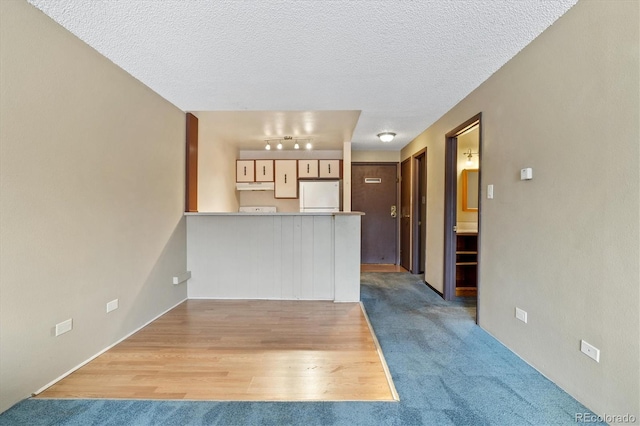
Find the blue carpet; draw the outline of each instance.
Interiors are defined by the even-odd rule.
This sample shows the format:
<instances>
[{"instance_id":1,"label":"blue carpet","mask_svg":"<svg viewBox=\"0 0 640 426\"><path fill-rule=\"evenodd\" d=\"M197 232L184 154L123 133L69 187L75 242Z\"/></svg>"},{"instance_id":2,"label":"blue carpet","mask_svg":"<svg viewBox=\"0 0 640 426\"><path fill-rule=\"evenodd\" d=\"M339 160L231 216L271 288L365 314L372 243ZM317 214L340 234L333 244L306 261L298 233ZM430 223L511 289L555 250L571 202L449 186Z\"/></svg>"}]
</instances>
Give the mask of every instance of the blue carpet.
<instances>
[{"instance_id":1,"label":"blue carpet","mask_svg":"<svg viewBox=\"0 0 640 426\"><path fill-rule=\"evenodd\" d=\"M382 348L400 398L400 402L210 402L103 400L48 400L26 399L0 415L0 425L304 425L576 425L575 414L591 412L474 324L475 308L468 302L446 302L423 284L421 277L403 273L362 273L362 300Z\"/></svg>"}]
</instances>

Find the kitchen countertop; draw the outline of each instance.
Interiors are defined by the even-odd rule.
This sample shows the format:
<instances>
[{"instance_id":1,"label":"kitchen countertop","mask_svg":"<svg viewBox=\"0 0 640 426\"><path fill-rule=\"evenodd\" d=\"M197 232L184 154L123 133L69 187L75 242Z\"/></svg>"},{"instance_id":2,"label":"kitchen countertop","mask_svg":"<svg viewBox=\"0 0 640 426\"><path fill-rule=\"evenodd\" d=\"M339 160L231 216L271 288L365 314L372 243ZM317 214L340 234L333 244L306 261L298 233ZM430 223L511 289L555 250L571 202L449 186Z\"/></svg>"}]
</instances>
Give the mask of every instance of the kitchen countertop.
<instances>
[{"instance_id":1,"label":"kitchen countertop","mask_svg":"<svg viewBox=\"0 0 640 426\"><path fill-rule=\"evenodd\" d=\"M215 212L185 212L184 216L343 216L356 215L360 216L366 214L362 212L265 212Z\"/></svg>"}]
</instances>

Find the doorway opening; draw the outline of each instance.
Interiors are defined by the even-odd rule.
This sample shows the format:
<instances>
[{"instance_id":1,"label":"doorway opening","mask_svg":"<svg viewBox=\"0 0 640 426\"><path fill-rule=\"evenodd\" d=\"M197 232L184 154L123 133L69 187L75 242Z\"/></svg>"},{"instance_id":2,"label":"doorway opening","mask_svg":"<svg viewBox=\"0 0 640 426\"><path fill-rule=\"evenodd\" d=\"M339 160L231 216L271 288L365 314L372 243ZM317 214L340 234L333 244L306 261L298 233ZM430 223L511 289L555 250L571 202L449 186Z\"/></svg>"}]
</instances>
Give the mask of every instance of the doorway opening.
<instances>
[{"instance_id":1,"label":"doorway opening","mask_svg":"<svg viewBox=\"0 0 640 426\"><path fill-rule=\"evenodd\" d=\"M454 300L458 298L476 298L479 290L480 242L481 200L480 195L482 144L481 114L478 114L446 134L445 159L445 198L444 243L444 280L443 297L447 300Z\"/></svg>"},{"instance_id":2,"label":"doorway opening","mask_svg":"<svg viewBox=\"0 0 640 426\"><path fill-rule=\"evenodd\" d=\"M426 148L411 156L413 159L413 185L414 190L412 193L413 199L413 203L412 240L412 255L413 259L411 272L414 274L420 274L425 272L426 253L426 210L427 188L426 181L427 177L426 166Z\"/></svg>"},{"instance_id":3,"label":"doorway opening","mask_svg":"<svg viewBox=\"0 0 640 426\"><path fill-rule=\"evenodd\" d=\"M400 180L400 265L407 270L413 272L413 262L412 249L413 245L412 218L412 208L411 204L412 200L412 184L411 173L412 165L411 158L408 158L401 163L400 170L401 177Z\"/></svg>"}]
</instances>

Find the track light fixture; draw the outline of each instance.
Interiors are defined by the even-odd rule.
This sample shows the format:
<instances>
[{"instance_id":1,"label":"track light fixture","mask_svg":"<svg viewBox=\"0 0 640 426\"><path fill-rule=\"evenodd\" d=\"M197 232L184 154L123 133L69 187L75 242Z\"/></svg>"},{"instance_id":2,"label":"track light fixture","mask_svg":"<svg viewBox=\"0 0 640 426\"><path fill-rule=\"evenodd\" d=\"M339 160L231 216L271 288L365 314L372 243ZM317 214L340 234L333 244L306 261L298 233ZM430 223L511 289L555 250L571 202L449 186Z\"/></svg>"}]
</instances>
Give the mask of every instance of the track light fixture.
<instances>
[{"instance_id":1,"label":"track light fixture","mask_svg":"<svg viewBox=\"0 0 640 426\"><path fill-rule=\"evenodd\" d=\"M289 145L295 150L300 150L300 143L305 143L305 148L311 151L312 147L311 139L306 138L302 139L295 138L291 136L286 136L281 139L272 139L266 140L265 150L271 150L271 142L274 142L277 150L281 150L286 149L286 144L291 141L294 145Z\"/></svg>"}]
</instances>

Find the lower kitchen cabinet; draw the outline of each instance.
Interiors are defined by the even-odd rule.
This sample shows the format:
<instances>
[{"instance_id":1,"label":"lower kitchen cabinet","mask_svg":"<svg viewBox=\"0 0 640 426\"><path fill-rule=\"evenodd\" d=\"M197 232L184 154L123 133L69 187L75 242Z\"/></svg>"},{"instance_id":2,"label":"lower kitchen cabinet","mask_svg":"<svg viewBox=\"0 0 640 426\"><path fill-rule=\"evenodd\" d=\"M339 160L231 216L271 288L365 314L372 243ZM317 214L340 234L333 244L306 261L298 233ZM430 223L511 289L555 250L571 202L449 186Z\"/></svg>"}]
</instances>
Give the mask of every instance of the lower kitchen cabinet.
<instances>
[{"instance_id":1,"label":"lower kitchen cabinet","mask_svg":"<svg viewBox=\"0 0 640 426\"><path fill-rule=\"evenodd\" d=\"M298 198L297 172L297 160L275 160L275 179L274 198Z\"/></svg>"}]
</instances>

